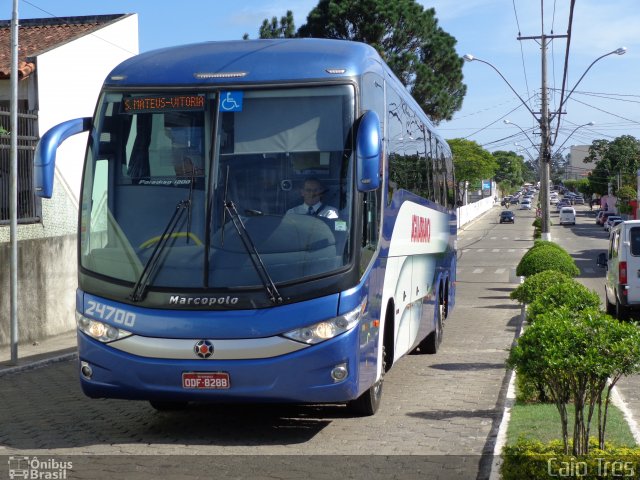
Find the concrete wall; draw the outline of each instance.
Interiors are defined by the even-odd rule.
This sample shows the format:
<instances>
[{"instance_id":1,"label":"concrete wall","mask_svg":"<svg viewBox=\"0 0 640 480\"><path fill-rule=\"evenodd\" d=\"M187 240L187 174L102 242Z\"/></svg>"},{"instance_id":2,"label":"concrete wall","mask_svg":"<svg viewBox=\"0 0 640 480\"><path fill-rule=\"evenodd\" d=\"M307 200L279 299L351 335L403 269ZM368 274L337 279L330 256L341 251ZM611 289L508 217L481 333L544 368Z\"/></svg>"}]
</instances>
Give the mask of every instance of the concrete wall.
<instances>
[{"instance_id":1,"label":"concrete wall","mask_svg":"<svg viewBox=\"0 0 640 480\"><path fill-rule=\"evenodd\" d=\"M76 235L67 235L58 237L19 241L18 258L18 336L20 343L33 341L71 330L75 327L75 291L77 286L76 251ZM10 261L10 244L0 243L0 280L0 345L10 344L10 278L8 265Z\"/></svg>"},{"instance_id":2,"label":"concrete wall","mask_svg":"<svg viewBox=\"0 0 640 480\"><path fill-rule=\"evenodd\" d=\"M458 229L486 212L492 209L495 203L493 197L487 197L479 201L468 204L458 208Z\"/></svg>"}]
</instances>

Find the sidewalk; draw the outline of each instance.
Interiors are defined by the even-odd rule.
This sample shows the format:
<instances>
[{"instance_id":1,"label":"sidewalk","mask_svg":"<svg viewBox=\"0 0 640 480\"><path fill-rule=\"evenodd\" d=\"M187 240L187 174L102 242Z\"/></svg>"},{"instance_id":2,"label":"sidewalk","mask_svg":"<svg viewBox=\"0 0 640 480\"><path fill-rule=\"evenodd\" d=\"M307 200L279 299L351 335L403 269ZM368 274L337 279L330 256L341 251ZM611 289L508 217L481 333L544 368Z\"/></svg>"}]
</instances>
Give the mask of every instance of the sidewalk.
<instances>
[{"instance_id":1,"label":"sidewalk","mask_svg":"<svg viewBox=\"0 0 640 480\"><path fill-rule=\"evenodd\" d=\"M17 361L14 365L11 361L11 349L9 345L5 346L0 346L0 377L8 374L15 373L36 368L60 361L65 361L77 357L76 334L75 329L69 332L27 344L18 344L17 355Z\"/></svg>"}]
</instances>

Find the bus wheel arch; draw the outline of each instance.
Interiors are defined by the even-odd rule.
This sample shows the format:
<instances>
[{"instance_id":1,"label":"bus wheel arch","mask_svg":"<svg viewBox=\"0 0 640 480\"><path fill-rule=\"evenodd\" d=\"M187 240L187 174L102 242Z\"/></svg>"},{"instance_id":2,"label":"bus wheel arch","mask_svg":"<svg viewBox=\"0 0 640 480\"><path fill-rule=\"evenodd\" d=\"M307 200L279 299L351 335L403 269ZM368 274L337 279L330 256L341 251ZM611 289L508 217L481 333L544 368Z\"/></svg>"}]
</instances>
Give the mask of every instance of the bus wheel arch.
<instances>
[{"instance_id":1,"label":"bus wheel arch","mask_svg":"<svg viewBox=\"0 0 640 480\"><path fill-rule=\"evenodd\" d=\"M381 346L382 350L382 370L383 374L389 371L394 363L395 347L395 305L392 298L390 299L387 305L384 321L384 328L382 342Z\"/></svg>"},{"instance_id":2,"label":"bus wheel arch","mask_svg":"<svg viewBox=\"0 0 640 480\"><path fill-rule=\"evenodd\" d=\"M393 301L389 301L384 318L384 329L382 335L382 341L380 345L382 352L381 356L382 362L382 369L381 374L377 381L357 398L348 402L347 405L348 410L357 416L370 416L376 413L381 403L383 388L383 382L385 373L390 369L393 363L394 347L394 305Z\"/></svg>"}]
</instances>

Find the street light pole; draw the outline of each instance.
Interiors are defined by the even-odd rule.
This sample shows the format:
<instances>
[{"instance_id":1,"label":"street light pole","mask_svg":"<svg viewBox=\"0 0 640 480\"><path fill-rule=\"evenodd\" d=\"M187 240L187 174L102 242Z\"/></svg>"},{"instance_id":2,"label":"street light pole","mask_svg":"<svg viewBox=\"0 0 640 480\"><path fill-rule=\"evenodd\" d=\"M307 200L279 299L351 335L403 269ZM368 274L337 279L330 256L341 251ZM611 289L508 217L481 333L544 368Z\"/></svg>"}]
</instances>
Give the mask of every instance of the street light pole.
<instances>
[{"instance_id":1,"label":"street light pole","mask_svg":"<svg viewBox=\"0 0 640 480\"><path fill-rule=\"evenodd\" d=\"M535 144L525 131L521 128L518 124L514 123L507 119L506 119L502 121L504 124L513 125L520 129L520 130L525 136L529 141L534 148L536 148Z\"/></svg>"},{"instance_id":2,"label":"street light pole","mask_svg":"<svg viewBox=\"0 0 640 480\"><path fill-rule=\"evenodd\" d=\"M496 67L487 61L479 59L470 54L463 55L464 60L468 62L478 61L491 67L504 81L539 124L541 133L541 140L539 161L541 182L540 199L542 206L542 238L550 241L549 196L549 190L551 151L552 143L550 132L550 126L552 119L561 114L561 109L582 79L595 63L606 56L614 54L621 55L626 53L626 48L622 47L596 58L589 66L569 93L562 101L558 110L553 117L549 115L547 88L547 71L546 58L547 42L555 38L565 38L569 35L544 35L539 36L525 37L520 36L517 40L540 40L541 49L542 79L542 106L539 118Z\"/></svg>"},{"instance_id":3,"label":"street light pole","mask_svg":"<svg viewBox=\"0 0 640 480\"><path fill-rule=\"evenodd\" d=\"M11 364L17 364L18 358L18 255L17 228L17 179L18 167L17 152L18 118L17 112L18 104L18 0L13 0L13 7L11 25L11 58L10 81L11 86L10 107L10 234L11 253L10 258L10 346Z\"/></svg>"}]
</instances>

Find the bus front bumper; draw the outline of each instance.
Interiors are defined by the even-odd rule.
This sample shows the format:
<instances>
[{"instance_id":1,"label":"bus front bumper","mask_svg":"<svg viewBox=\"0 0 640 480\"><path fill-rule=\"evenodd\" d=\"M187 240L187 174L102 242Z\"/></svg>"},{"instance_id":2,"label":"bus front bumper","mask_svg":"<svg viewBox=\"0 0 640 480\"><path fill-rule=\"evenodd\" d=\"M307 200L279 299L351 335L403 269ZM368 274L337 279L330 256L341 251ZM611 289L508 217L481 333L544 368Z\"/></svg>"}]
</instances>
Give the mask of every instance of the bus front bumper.
<instances>
[{"instance_id":1,"label":"bus front bumper","mask_svg":"<svg viewBox=\"0 0 640 480\"><path fill-rule=\"evenodd\" d=\"M359 386L359 362L363 362L359 342L359 327L322 343L305 347L299 350L268 358L216 359L215 352L208 358L183 359L143 356L120 350L91 338L78 331L78 346L81 387L87 396L95 398L114 398L165 401L240 402L333 403L345 402L356 398L365 385ZM184 374L188 377L214 375L229 379L222 386L190 388L184 381ZM363 360L375 372L375 348L371 348ZM336 380L336 372L343 374L347 371L344 378ZM189 341L193 350L197 341Z\"/></svg>"}]
</instances>

